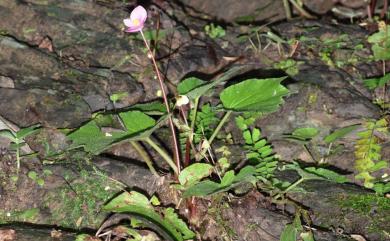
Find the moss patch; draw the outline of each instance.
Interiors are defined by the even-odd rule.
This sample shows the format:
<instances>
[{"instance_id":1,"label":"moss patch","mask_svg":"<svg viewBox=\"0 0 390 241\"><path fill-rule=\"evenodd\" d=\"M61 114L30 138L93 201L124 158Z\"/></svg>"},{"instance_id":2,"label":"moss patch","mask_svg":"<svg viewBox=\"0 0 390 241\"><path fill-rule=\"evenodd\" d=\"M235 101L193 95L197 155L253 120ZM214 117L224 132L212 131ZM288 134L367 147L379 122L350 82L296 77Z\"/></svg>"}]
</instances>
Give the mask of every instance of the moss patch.
<instances>
[{"instance_id":1,"label":"moss patch","mask_svg":"<svg viewBox=\"0 0 390 241\"><path fill-rule=\"evenodd\" d=\"M371 233L382 234L380 235L384 236L390 232L390 226L388 225L390 222L390 199L385 197L379 196L372 194L364 194L360 195L352 195L339 199L339 205L344 209L352 210L354 212L362 216L362 217L366 217L372 220L367 227L368 232Z\"/></svg>"},{"instance_id":2,"label":"moss patch","mask_svg":"<svg viewBox=\"0 0 390 241\"><path fill-rule=\"evenodd\" d=\"M120 190L117 184L107 178L107 177L98 175L93 172L84 171L80 171L80 177L76 178L71 174L66 175L65 178L69 184L58 189L54 192L49 193L45 198L45 206L50 210L52 223L64 227L72 228L87 227L96 228L104 218L106 214L101 212L100 211L101 206Z\"/></svg>"}]
</instances>

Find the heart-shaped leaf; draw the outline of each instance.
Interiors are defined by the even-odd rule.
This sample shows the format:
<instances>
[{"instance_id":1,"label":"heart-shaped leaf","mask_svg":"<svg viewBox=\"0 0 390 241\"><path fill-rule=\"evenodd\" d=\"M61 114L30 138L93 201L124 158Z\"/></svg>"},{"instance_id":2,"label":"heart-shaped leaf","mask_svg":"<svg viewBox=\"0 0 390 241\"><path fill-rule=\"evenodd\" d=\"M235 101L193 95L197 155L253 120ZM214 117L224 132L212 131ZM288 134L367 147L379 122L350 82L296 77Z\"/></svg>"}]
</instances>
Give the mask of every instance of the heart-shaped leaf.
<instances>
[{"instance_id":1,"label":"heart-shaped leaf","mask_svg":"<svg viewBox=\"0 0 390 241\"><path fill-rule=\"evenodd\" d=\"M222 91L220 95L220 98L224 107L227 109L235 111L252 111L266 113L272 112L278 109L279 105L283 103L283 97L287 95L290 92L284 86L279 83L287 77L283 77L279 78L257 79L250 79L231 86Z\"/></svg>"}]
</instances>

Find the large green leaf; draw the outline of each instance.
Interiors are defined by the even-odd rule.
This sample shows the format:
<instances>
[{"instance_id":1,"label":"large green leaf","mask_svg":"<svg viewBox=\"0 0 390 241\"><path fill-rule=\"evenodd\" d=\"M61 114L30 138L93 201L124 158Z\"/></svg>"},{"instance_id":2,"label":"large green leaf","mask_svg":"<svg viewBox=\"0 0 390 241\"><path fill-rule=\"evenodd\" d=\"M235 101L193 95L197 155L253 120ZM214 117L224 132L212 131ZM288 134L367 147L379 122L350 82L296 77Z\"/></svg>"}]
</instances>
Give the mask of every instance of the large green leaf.
<instances>
[{"instance_id":1,"label":"large green leaf","mask_svg":"<svg viewBox=\"0 0 390 241\"><path fill-rule=\"evenodd\" d=\"M106 136L99 128L94 120L87 123L68 135L68 138L73 142L71 147L77 147L82 146L85 151L95 154L98 154L107 148L115 139L113 136Z\"/></svg>"},{"instance_id":2,"label":"large green leaf","mask_svg":"<svg viewBox=\"0 0 390 241\"><path fill-rule=\"evenodd\" d=\"M190 91L205 84L206 82L198 78L194 77L189 77L180 82L177 87L177 90L180 95L184 95L188 93Z\"/></svg>"},{"instance_id":3,"label":"large green leaf","mask_svg":"<svg viewBox=\"0 0 390 241\"><path fill-rule=\"evenodd\" d=\"M127 130L127 134L133 134L138 133L149 128L153 127L156 123L154 119L140 111L126 111L128 112L123 112L119 114L119 115L123 122Z\"/></svg>"},{"instance_id":4,"label":"large green leaf","mask_svg":"<svg viewBox=\"0 0 390 241\"><path fill-rule=\"evenodd\" d=\"M278 109L279 105L283 103L282 97L286 96L290 92L284 87L279 83L287 77L282 77L280 78L258 79L250 79L231 86L222 91L220 95L220 98L224 107L227 109L235 111L254 111L258 112L267 113L275 111Z\"/></svg>"},{"instance_id":5,"label":"large green leaf","mask_svg":"<svg viewBox=\"0 0 390 241\"><path fill-rule=\"evenodd\" d=\"M209 176L212 172L213 170L213 166L209 164L205 163L196 163L189 166L182 170L179 176L179 181L181 185L185 186L189 186L193 185L198 182L205 177Z\"/></svg>"},{"instance_id":6,"label":"large green leaf","mask_svg":"<svg viewBox=\"0 0 390 241\"><path fill-rule=\"evenodd\" d=\"M183 240L182 234L180 232L183 226L178 227L173 225L171 222L173 219L172 214L167 220L163 218L160 214L155 211L153 206L150 203L146 196L137 192L133 191L129 193L125 192L115 198L103 207L103 210L121 213L128 213L134 215L138 218L142 218L154 224L148 227L158 232L161 236L167 235L170 237L163 237L167 240L172 240L179 241ZM178 224L176 219L174 224ZM188 232L185 234L188 235ZM157 230L155 230L157 226Z\"/></svg>"}]
</instances>

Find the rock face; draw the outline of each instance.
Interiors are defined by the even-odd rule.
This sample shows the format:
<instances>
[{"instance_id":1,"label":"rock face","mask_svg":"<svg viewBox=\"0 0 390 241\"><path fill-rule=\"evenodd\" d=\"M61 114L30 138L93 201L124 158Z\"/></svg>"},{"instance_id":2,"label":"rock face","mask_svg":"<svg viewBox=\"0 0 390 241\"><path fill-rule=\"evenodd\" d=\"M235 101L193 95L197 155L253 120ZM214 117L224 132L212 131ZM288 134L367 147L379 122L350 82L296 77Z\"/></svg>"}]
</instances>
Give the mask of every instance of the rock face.
<instances>
[{"instance_id":1,"label":"rock face","mask_svg":"<svg viewBox=\"0 0 390 241\"><path fill-rule=\"evenodd\" d=\"M343 149L328 156L330 147L323 138L335 129L381 117L381 109L372 103L373 95L362 83L363 78L382 75L382 66L369 60L370 49L366 39L368 33L357 26L337 24L316 20L282 22L254 28L249 25L233 25L233 21L260 23L284 19L283 1L224 1L184 0L182 1L153 1L147 6L149 17L144 30L155 52L171 96L176 94L175 85L187 76L196 76L208 80L236 65L246 66L247 71L231 79L228 84L246 79L290 75L284 83L292 91L280 110L258 120L256 125L274 146L274 150L285 161L301 160L312 165L320 163L335 167L350 174L354 171L354 147L359 129L337 142ZM144 53L143 40L136 34L124 34L121 20L128 15L127 6L120 1L1 0L0 6L0 117L22 127L40 123L44 129L39 135L27 138L28 144L44 158L53 149L61 152L59 159L76 163L91 159L84 153L67 153L69 142L59 128L76 128L90 119L96 111L112 111L157 98L155 92L159 89L149 60ZM0 148L0 187L0 221L21 221L75 228L84 227L97 228L107 213L98 213L98 208L120 189L110 178L117 180L134 189L140 189L149 194L157 193L173 203L168 181L157 179L146 169L134 150L125 145L118 146L94 159L94 166L105 172L109 178L101 179L98 172L73 170L75 165L43 167L39 162L22 161L21 177L15 182L12 178L14 168L13 153L5 149L9 142ZM300 184L307 192L290 192L287 197L309 209L313 225L322 229L314 232L317 240L350 240L349 234L361 234L373 241L385 239L374 231L388 232L389 205L387 200L375 198L373 194L357 186L316 181ZM211 214L208 211L210 200L198 204L205 211L199 219L199 230L209 226L211 231L202 233L204 239L218 240L221 225L212 222L217 220L228 223L240 240L278 240L286 224L291 222L291 216L281 212L258 192L253 192L242 198L229 202L230 207ZM287 140L284 136L301 127L317 128L320 133L305 145ZM225 36L215 38L203 29L212 20L217 20L226 30ZM225 129L232 132L238 159L246 155L239 142L243 135L230 123ZM337 1L305 1L308 8L313 2L317 13L327 12ZM374 207L348 207L350 200L360 201L369 198ZM38 176L44 180L43 186L27 176L33 170L39 170ZM110 95L125 93L119 101L112 103ZM160 140L165 140L164 130L155 133ZM339 226L347 235L331 232ZM384 159L390 155L389 148L383 148ZM389 139L383 138L383 146L389 146ZM27 219L23 214L27 211L34 214ZM211 103L219 96L210 96ZM347 5L346 0L338 3Z\"/></svg>"},{"instance_id":2,"label":"rock face","mask_svg":"<svg viewBox=\"0 0 390 241\"><path fill-rule=\"evenodd\" d=\"M263 0L257 1L253 1L249 0L242 2L243 1L225 0L227 1L219 0L214 1L196 0L197 1L189 0L184 0L183 3L194 9L198 12L205 13L217 19L230 22L241 18L242 20L257 21L259 22L264 21L270 22L280 20L284 18L284 13L282 1Z\"/></svg>"}]
</instances>

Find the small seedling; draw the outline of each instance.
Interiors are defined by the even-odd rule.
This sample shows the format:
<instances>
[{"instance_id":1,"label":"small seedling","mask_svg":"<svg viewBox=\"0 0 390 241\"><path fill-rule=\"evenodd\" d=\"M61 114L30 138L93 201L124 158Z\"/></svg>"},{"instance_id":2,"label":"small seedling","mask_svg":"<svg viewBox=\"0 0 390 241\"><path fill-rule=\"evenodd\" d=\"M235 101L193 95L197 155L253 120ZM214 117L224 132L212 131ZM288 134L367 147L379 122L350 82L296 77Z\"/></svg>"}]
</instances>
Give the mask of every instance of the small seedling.
<instances>
[{"instance_id":1,"label":"small seedling","mask_svg":"<svg viewBox=\"0 0 390 241\"><path fill-rule=\"evenodd\" d=\"M39 125L35 125L33 126L21 129L19 131L15 132L12 131L7 129L0 130L0 136L2 136L8 138L11 142L11 148L15 150L16 152L17 173L19 173L20 168L21 152L21 146L22 148L24 144L25 146L24 138L35 133L39 130Z\"/></svg>"}]
</instances>

